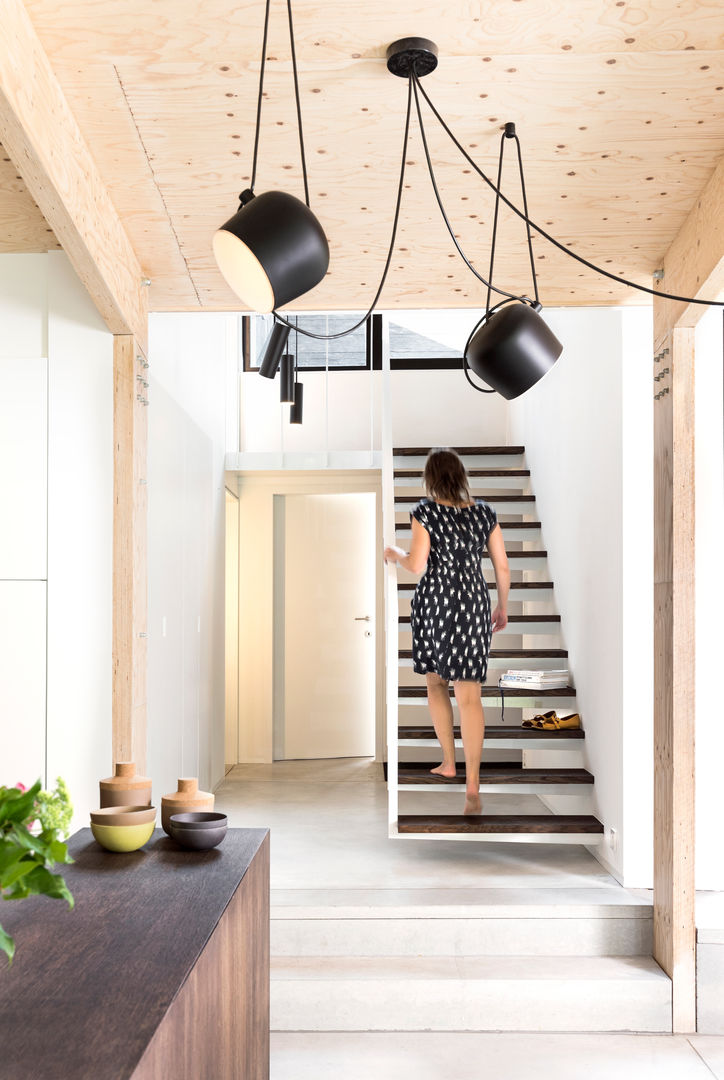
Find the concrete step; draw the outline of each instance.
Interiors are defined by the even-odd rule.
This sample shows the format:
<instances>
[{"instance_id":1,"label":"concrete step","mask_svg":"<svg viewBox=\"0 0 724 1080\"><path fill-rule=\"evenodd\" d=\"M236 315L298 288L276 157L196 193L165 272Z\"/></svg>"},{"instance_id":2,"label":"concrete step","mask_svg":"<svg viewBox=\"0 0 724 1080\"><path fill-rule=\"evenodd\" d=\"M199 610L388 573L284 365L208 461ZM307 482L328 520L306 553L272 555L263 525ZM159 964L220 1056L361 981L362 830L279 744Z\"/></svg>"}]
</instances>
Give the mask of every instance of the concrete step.
<instances>
[{"instance_id":1,"label":"concrete step","mask_svg":"<svg viewBox=\"0 0 724 1080\"><path fill-rule=\"evenodd\" d=\"M473 956L469 955L373 957L345 956L272 957L271 967L271 1030L276 1031L616 1031L662 1032L671 1030L671 982L650 956Z\"/></svg>"},{"instance_id":2,"label":"concrete step","mask_svg":"<svg viewBox=\"0 0 724 1080\"><path fill-rule=\"evenodd\" d=\"M630 897L630 903L612 902L611 891L582 889L578 902L560 901L561 890L537 890L530 888L506 889L424 890L328 890L316 897L299 896L295 905L292 889L286 894L291 903L276 903L272 895L271 922L271 953L273 957L372 956L632 956L649 954L652 946L652 905ZM382 891L399 897L378 897Z\"/></svg>"}]
</instances>

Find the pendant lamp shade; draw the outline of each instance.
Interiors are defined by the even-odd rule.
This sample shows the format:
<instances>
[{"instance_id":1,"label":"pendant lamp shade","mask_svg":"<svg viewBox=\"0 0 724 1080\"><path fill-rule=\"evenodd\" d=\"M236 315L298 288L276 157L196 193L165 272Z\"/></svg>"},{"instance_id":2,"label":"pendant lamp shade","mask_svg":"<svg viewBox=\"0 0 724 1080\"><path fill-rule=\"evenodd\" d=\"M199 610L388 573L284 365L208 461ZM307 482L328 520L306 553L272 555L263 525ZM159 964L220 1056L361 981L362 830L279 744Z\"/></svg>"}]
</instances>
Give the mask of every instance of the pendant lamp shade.
<instances>
[{"instance_id":1,"label":"pendant lamp shade","mask_svg":"<svg viewBox=\"0 0 724 1080\"><path fill-rule=\"evenodd\" d=\"M563 347L542 318L534 308L523 303L513 303L492 313L471 339L466 353L468 366L481 379L508 400L515 399L532 387L552 368L562 352Z\"/></svg>"},{"instance_id":2,"label":"pendant lamp shade","mask_svg":"<svg viewBox=\"0 0 724 1080\"><path fill-rule=\"evenodd\" d=\"M295 358L293 354L286 353L281 356L280 400L283 403L292 403L294 399L295 371Z\"/></svg>"},{"instance_id":3,"label":"pendant lamp shade","mask_svg":"<svg viewBox=\"0 0 724 1080\"><path fill-rule=\"evenodd\" d=\"M251 310L266 313L291 302L317 285L325 275L329 264L329 247L324 231L312 211L300 200L284 191L268 191L256 197L248 190L241 193L241 207L213 236L213 250L219 269L232 290Z\"/></svg>"},{"instance_id":4,"label":"pendant lamp shade","mask_svg":"<svg viewBox=\"0 0 724 1080\"><path fill-rule=\"evenodd\" d=\"M303 419L303 384L300 382L294 382L294 399L290 411L290 423L297 424L301 424Z\"/></svg>"},{"instance_id":5,"label":"pendant lamp shade","mask_svg":"<svg viewBox=\"0 0 724 1080\"><path fill-rule=\"evenodd\" d=\"M259 370L260 375L269 379L274 379L278 370L280 361L290 333L290 329L287 325L275 321L271 332Z\"/></svg>"}]
</instances>

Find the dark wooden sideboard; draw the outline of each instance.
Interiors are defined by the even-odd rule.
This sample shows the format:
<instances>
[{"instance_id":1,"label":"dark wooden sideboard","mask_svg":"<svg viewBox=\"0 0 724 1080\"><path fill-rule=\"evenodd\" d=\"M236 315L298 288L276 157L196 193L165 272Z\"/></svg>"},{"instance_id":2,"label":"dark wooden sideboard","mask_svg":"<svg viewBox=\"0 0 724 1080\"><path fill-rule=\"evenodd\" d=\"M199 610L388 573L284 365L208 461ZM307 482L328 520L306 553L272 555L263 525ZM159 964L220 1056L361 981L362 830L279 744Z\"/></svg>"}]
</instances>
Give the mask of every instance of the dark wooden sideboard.
<instances>
[{"instance_id":1,"label":"dark wooden sideboard","mask_svg":"<svg viewBox=\"0 0 724 1080\"><path fill-rule=\"evenodd\" d=\"M82 829L69 842L74 864L66 867L64 875L77 903L73 912L62 902L39 898L1 905L0 922L16 939L17 955L10 969L0 960L0 1076L6 1080L267 1080L269 1074L269 835L266 829L230 829L222 845L204 853L182 850L159 829L142 851L126 854L107 853L93 840L90 829Z\"/></svg>"}]
</instances>

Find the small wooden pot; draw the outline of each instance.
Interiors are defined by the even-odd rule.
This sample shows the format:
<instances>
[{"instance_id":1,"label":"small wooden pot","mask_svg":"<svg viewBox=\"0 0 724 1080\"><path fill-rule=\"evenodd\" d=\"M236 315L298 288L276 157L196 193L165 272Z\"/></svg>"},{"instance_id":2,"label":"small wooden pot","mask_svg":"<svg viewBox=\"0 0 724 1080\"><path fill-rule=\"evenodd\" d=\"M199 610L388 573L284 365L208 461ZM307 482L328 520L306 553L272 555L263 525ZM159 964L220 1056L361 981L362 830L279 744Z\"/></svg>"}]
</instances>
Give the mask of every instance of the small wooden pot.
<instances>
[{"instance_id":1,"label":"small wooden pot","mask_svg":"<svg viewBox=\"0 0 724 1080\"><path fill-rule=\"evenodd\" d=\"M161 804L161 821L164 831L170 836L169 819L173 814L192 812L214 811L214 794L198 790L198 778L179 778L178 783L178 790L162 797Z\"/></svg>"},{"instance_id":2,"label":"small wooden pot","mask_svg":"<svg viewBox=\"0 0 724 1080\"><path fill-rule=\"evenodd\" d=\"M152 782L150 778L137 775L134 762L116 762L115 767L115 775L99 782L101 808L117 806L151 806Z\"/></svg>"}]
</instances>

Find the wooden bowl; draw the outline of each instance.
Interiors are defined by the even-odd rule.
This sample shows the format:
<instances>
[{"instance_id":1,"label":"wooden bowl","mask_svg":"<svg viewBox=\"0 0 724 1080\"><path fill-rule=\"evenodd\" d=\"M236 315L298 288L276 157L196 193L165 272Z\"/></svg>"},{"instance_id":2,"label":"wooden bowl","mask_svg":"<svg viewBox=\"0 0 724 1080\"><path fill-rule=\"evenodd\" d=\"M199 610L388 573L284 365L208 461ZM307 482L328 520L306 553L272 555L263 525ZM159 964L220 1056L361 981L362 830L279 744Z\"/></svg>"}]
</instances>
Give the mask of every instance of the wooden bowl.
<instances>
[{"instance_id":1,"label":"wooden bowl","mask_svg":"<svg viewBox=\"0 0 724 1080\"><path fill-rule=\"evenodd\" d=\"M118 806L101 808L90 813L91 823L106 826L130 826L143 825L155 821L157 812L154 806Z\"/></svg>"}]
</instances>

